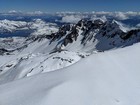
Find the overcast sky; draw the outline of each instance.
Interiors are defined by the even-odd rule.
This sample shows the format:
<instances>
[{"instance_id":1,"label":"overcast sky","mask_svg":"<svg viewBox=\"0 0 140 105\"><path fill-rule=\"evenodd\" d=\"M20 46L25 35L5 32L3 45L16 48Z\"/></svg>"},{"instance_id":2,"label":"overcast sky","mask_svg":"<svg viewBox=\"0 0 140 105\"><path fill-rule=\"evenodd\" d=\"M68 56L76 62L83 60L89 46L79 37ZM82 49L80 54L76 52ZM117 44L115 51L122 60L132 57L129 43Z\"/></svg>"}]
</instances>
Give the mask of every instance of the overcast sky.
<instances>
[{"instance_id":1,"label":"overcast sky","mask_svg":"<svg viewBox=\"0 0 140 105\"><path fill-rule=\"evenodd\" d=\"M35 11L52 12L69 11L83 12L100 11L140 11L140 0L0 0L0 10L1 12L4 11L16 10L17 11Z\"/></svg>"}]
</instances>

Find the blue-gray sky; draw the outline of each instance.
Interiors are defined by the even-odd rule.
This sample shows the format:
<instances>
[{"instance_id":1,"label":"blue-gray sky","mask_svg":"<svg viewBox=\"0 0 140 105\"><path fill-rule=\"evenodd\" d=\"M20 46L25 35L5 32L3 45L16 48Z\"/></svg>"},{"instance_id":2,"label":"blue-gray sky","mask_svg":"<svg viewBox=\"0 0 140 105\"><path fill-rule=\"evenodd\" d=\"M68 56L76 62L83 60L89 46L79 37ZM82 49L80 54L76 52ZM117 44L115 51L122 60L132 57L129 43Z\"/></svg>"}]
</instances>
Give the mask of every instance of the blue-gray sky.
<instances>
[{"instance_id":1,"label":"blue-gray sky","mask_svg":"<svg viewBox=\"0 0 140 105\"><path fill-rule=\"evenodd\" d=\"M11 10L24 11L35 11L52 12L69 11L89 12L92 11L140 11L140 0L0 0L0 11L7 11Z\"/></svg>"}]
</instances>

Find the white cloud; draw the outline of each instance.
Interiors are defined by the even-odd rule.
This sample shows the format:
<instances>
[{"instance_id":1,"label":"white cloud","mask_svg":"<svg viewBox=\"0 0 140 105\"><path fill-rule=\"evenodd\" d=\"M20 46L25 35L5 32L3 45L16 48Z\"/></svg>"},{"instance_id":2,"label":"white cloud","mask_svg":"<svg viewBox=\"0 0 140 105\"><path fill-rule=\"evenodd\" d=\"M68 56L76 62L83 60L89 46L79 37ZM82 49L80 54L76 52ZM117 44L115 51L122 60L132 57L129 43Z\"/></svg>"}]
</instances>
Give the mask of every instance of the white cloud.
<instances>
[{"instance_id":1,"label":"white cloud","mask_svg":"<svg viewBox=\"0 0 140 105\"><path fill-rule=\"evenodd\" d=\"M125 13L128 15L131 16L136 16L140 13L137 12L129 11Z\"/></svg>"},{"instance_id":2,"label":"white cloud","mask_svg":"<svg viewBox=\"0 0 140 105\"><path fill-rule=\"evenodd\" d=\"M6 13L8 14L13 14L24 13L21 11L11 10Z\"/></svg>"},{"instance_id":3,"label":"white cloud","mask_svg":"<svg viewBox=\"0 0 140 105\"><path fill-rule=\"evenodd\" d=\"M40 11L39 11L35 11L34 14L38 14L39 15L44 13Z\"/></svg>"},{"instance_id":4,"label":"white cloud","mask_svg":"<svg viewBox=\"0 0 140 105\"><path fill-rule=\"evenodd\" d=\"M121 12L115 12L115 15L114 16L120 20L123 20L128 19L128 16L124 14L126 13Z\"/></svg>"},{"instance_id":5,"label":"white cloud","mask_svg":"<svg viewBox=\"0 0 140 105\"><path fill-rule=\"evenodd\" d=\"M11 10L7 13L17 13L17 11L15 10Z\"/></svg>"},{"instance_id":6,"label":"white cloud","mask_svg":"<svg viewBox=\"0 0 140 105\"><path fill-rule=\"evenodd\" d=\"M109 12L101 11L99 12L95 12L96 15L108 15L113 13L111 12Z\"/></svg>"},{"instance_id":7,"label":"white cloud","mask_svg":"<svg viewBox=\"0 0 140 105\"><path fill-rule=\"evenodd\" d=\"M73 15L69 15L71 16L66 16L62 17L62 22L71 23L77 23L80 19L81 21L82 17Z\"/></svg>"},{"instance_id":8,"label":"white cloud","mask_svg":"<svg viewBox=\"0 0 140 105\"><path fill-rule=\"evenodd\" d=\"M140 28L140 23L135 26L139 28Z\"/></svg>"}]
</instances>

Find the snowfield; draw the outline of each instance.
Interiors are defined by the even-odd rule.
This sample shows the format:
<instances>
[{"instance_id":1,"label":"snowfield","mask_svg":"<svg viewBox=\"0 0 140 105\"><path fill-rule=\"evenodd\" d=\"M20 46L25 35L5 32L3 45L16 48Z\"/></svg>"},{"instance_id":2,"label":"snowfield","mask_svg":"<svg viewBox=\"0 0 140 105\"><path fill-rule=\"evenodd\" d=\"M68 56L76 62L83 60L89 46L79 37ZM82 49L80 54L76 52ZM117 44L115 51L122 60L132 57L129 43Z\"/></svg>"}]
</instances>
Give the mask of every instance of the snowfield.
<instances>
[{"instance_id":1,"label":"snowfield","mask_svg":"<svg viewBox=\"0 0 140 105\"><path fill-rule=\"evenodd\" d=\"M69 67L55 71L42 74L22 79L11 82L6 84L0 85L0 105L139 105L140 103L140 69L139 71L140 65L139 66L140 58L140 44L135 44L135 45L121 49L94 54L84 59Z\"/></svg>"}]
</instances>

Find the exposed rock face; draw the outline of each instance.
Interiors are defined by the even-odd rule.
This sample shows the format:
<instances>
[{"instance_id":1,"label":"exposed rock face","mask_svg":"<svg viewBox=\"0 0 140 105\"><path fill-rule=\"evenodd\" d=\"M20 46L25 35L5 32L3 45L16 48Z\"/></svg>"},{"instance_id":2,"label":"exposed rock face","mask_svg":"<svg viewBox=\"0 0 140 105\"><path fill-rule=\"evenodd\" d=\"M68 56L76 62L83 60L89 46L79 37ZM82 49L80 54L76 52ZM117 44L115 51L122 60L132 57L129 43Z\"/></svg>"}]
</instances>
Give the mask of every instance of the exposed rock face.
<instances>
[{"instance_id":1,"label":"exposed rock face","mask_svg":"<svg viewBox=\"0 0 140 105\"><path fill-rule=\"evenodd\" d=\"M9 54L11 51L8 50L3 48L0 48L0 55L7 54Z\"/></svg>"},{"instance_id":2,"label":"exposed rock face","mask_svg":"<svg viewBox=\"0 0 140 105\"><path fill-rule=\"evenodd\" d=\"M120 37L124 40L126 40L134 36L135 37L136 37L140 36L140 29L133 29L135 30L131 30L126 33Z\"/></svg>"},{"instance_id":3,"label":"exposed rock face","mask_svg":"<svg viewBox=\"0 0 140 105\"><path fill-rule=\"evenodd\" d=\"M112 38L117 35L120 36L126 33L122 32L124 31L120 29L119 25L115 22L114 21L112 22L108 22L108 21L101 27L100 32L101 35L102 33L102 36L105 36L109 38Z\"/></svg>"}]
</instances>

